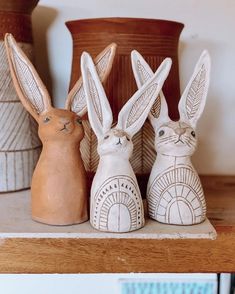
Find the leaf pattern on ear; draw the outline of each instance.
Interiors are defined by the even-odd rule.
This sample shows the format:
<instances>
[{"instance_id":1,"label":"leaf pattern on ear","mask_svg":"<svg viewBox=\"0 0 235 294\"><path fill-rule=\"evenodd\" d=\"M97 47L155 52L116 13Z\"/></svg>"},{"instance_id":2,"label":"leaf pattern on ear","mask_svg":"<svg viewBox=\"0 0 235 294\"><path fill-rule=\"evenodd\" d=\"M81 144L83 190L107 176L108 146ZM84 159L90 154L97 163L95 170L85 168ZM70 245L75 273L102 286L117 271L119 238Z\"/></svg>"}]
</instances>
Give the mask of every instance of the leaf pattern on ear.
<instances>
[{"instance_id":1,"label":"leaf pattern on ear","mask_svg":"<svg viewBox=\"0 0 235 294\"><path fill-rule=\"evenodd\" d=\"M66 102L66 109L68 109L76 113L81 117L87 112L87 108L85 94L83 86L82 78L80 78L76 83L69 93ZM115 55L117 44L113 43L108 46L95 58L94 62L99 78L102 83L105 83L110 72L112 67L113 62Z\"/></svg>"},{"instance_id":2,"label":"leaf pattern on ear","mask_svg":"<svg viewBox=\"0 0 235 294\"><path fill-rule=\"evenodd\" d=\"M97 74L98 72L99 77L102 82L105 82L111 69L112 64L114 56L115 56L116 46L117 45L113 44L108 46L108 51L107 48L103 51L105 51L105 55L103 52L96 57L95 59L95 63ZM111 65L110 63L111 61Z\"/></svg>"},{"instance_id":3,"label":"leaf pattern on ear","mask_svg":"<svg viewBox=\"0 0 235 294\"><path fill-rule=\"evenodd\" d=\"M138 88L139 88L153 76L154 74L152 70L148 64L138 51L134 50L133 50L131 54L132 66L133 71ZM169 120L168 113L168 109L163 92L161 90L154 103L151 109L149 114L149 118L152 124L158 119L162 118L168 121ZM160 72L161 70L161 65L157 70L156 72Z\"/></svg>"},{"instance_id":4,"label":"leaf pattern on ear","mask_svg":"<svg viewBox=\"0 0 235 294\"><path fill-rule=\"evenodd\" d=\"M100 80L94 64L92 59L88 53L83 52L81 59L81 69L86 99L88 114L89 121L93 130L98 138L102 137L106 132L110 130L113 120L112 113L109 102L107 98L103 87Z\"/></svg>"},{"instance_id":5,"label":"leaf pattern on ear","mask_svg":"<svg viewBox=\"0 0 235 294\"><path fill-rule=\"evenodd\" d=\"M98 118L101 125L103 125L103 117L102 110L101 106L98 92L95 84L90 71L87 68L87 73L88 83L90 91L91 102L96 113L97 118Z\"/></svg>"},{"instance_id":6,"label":"leaf pattern on ear","mask_svg":"<svg viewBox=\"0 0 235 294\"><path fill-rule=\"evenodd\" d=\"M150 96L151 98L153 94L156 93L157 87L158 89L158 84L156 83L151 85L150 85L140 97L136 100L131 109L128 115L125 128L128 128L132 126L139 118L148 106L150 102L149 99Z\"/></svg>"},{"instance_id":7,"label":"leaf pattern on ear","mask_svg":"<svg viewBox=\"0 0 235 294\"><path fill-rule=\"evenodd\" d=\"M37 112L39 114L45 110L45 104L43 100L43 94L38 86L32 73L27 64L13 49L13 55L15 59L16 76L20 82L20 84L24 84L24 87L22 87L22 91L27 99L28 99Z\"/></svg>"},{"instance_id":8,"label":"leaf pattern on ear","mask_svg":"<svg viewBox=\"0 0 235 294\"><path fill-rule=\"evenodd\" d=\"M151 75L149 71L147 71L145 67L144 67L139 59L137 61L137 65L139 78L142 82L140 83L143 84L148 80L149 80L153 74L153 73L152 71L152 75Z\"/></svg>"},{"instance_id":9,"label":"leaf pattern on ear","mask_svg":"<svg viewBox=\"0 0 235 294\"><path fill-rule=\"evenodd\" d=\"M120 112L118 116L118 121L117 128L123 130L129 134L130 136L134 136L141 128L150 112L151 108L159 94L164 83L164 82L168 75L171 67L172 62L170 58L166 58L161 64L156 72L152 75L150 79L143 84L139 89L128 101L123 107Z\"/></svg>"},{"instance_id":10,"label":"leaf pattern on ear","mask_svg":"<svg viewBox=\"0 0 235 294\"><path fill-rule=\"evenodd\" d=\"M206 80L206 70L204 64L203 64L200 70L192 82L188 94L186 98L186 111L188 119L191 120L196 114L199 109L201 102L203 94L205 88Z\"/></svg>"},{"instance_id":11,"label":"leaf pattern on ear","mask_svg":"<svg viewBox=\"0 0 235 294\"><path fill-rule=\"evenodd\" d=\"M133 73L136 81L137 87L139 88L147 81L152 77L154 73L148 64L139 52L135 50L134 49L131 53L131 61Z\"/></svg>"},{"instance_id":12,"label":"leaf pattern on ear","mask_svg":"<svg viewBox=\"0 0 235 294\"><path fill-rule=\"evenodd\" d=\"M201 55L196 65L193 73L191 78L186 87L183 93L178 106L181 120L191 124L192 127L196 127L196 124L202 113L204 109L206 101L207 94L209 86L210 74L210 58L209 53L205 50Z\"/></svg>"},{"instance_id":13,"label":"leaf pattern on ear","mask_svg":"<svg viewBox=\"0 0 235 294\"><path fill-rule=\"evenodd\" d=\"M80 77L79 79L74 86L70 91L67 98L65 108L74 112L80 116L81 117L85 114L87 110L86 105L85 95L82 83L82 79Z\"/></svg>"},{"instance_id":14,"label":"leaf pattern on ear","mask_svg":"<svg viewBox=\"0 0 235 294\"><path fill-rule=\"evenodd\" d=\"M144 64L143 62L143 58L141 63L140 59L137 59L137 69L138 69L137 73L139 76L139 81L141 81L141 85L142 85L152 77L153 75L154 74L146 62ZM159 118L161 107L161 101L160 94L156 99L150 111L153 117L155 118ZM148 66L148 68L146 67Z\"/></svg>"},{"instance_id":15,"label":"leaf pattern on ear","mask_svg":"<svg viewBox=\"0 0 235 294\"><path fill-rule=\"evenodd\" d=\"M25 108L26 108L36 120L40 114L44 111L48 110L51 106L51 100L47 90L40 78L34 67L31 63L28 58L17 44L15 40L11 34L6 34L5 39L5 43L11 74L16 91Z\"/></svg>"},{"instance_id":16,"label":"leaf pattern on ear","mask_svg":"<svg viewBox=\"0 0 235 294\"><path fill-rule=\"evenodd\" d=\"M158 119L160 117L161 109L161 98L159 94L153 105L150 111L151 115L155 118Z\"/></svg>"}]
</instances>

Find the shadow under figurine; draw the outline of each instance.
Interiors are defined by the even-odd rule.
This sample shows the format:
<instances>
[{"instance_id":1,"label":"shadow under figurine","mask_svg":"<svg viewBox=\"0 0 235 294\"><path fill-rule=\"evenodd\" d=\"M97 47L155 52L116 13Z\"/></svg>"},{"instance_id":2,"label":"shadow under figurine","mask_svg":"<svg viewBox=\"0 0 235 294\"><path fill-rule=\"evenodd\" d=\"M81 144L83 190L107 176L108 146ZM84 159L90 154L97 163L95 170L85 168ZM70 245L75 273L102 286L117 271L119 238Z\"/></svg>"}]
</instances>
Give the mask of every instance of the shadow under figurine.
<instances>
[{"instance_id":1,"label":"shadow under figurine","mask_svg":"<svg viewBox=\"0 0 235 294\"><path fill-rule=\"evenodd\" d=\"M23 105L39 124L39 136L43 144L43 149L33 175L31 188L32 202L32 218L37 221L52 225L69 225L83 222L88 219L88 200L85 169L81 158L80 149L80 143L84 136L84 132L81 118L87 111L82 82L82 79L79 79L68 95L66 102L66 109L56 109L52 107L49 94L32 64L19 47L11 34L6 34L5 38L5 42L11 74L16 91ZM116 48L116 44L111 44L96 57L96 66L99 73L99 77L103 82L106 78L110 71Z\"/></svg>"},{"instance_id":2,"label":"shadow under figurine","mask_svg":"<svg viewBox=\"0 0 235 294\"><path fill-rule=\"evenodd\" d=\"M129 100L123 107L119 113L117 125L112 128L113 120L112 111L91 57L87 53L83 53L81 60L81 68L85 93L87 101L88 117L92 128L97 136L98 142L98 146L97 150L100 158L96 174L93 180L91 189L90 218L91 225L96 229L108 232L127 232L139 229L144 226L144 212L142 199L135 174L129 161L130 156L132 155L133 147L132 137L140 130L145 121L154 102L162 87L171 67L171 59L168 58L163 61L158 70Z\"/></svg>"},{"instance_id":3,"label":"shadow under figurine","mask_svg":"<svg viewBox=\"0 0 235 294\"><path fill-rule=\"evenodd\" d=\"M168 107L163 93L161 91L149 115L149 118L155 131L155 146L157 153L157 157L152 169L148 183L147 194L148 209L150 217L162 223L180 225L191 225L200 223L204 221L206 217L206 204L204 194L199 177L191 162L191 157L195 151L197 146L197 137L195 129L197 123L204 109L209 86L210 68L210 56L206 50L201 55L197 63L192 76L180 100L178 108L180 116L180 120L176 122L171 120L168 115ZM154 76L152 70L140 54L136 51L133 52L132 64L137 84L140 87Z\"/></svg>"}]
</instances>

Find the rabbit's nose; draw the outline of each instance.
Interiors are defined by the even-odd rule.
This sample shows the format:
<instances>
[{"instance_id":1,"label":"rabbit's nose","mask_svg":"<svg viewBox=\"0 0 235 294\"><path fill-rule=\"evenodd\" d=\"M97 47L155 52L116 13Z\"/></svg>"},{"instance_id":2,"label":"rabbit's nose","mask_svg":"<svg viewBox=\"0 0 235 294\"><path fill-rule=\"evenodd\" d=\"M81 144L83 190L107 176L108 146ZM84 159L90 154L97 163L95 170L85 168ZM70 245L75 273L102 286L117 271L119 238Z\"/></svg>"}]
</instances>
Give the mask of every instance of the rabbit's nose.
<instances>
[{"instance_id":1,"label":"rabbit's nose","mask_svg":"<svg viewBox=\"0 0 235 294\"><path fill-rule=\"evenodd\" d=\"M66 118L61 118L60 121L62 124L66 125L70 123L70 120Z\"/></svg>"},{"instance_id":2,"label":"rabbit's nose","mask_svg":"<svg viewBox=\"0 0 235 294\"><path fill-rule=\"evenodd\" d=\"M126 133L124 131L120 130L115 130L114 133L116 137L121 138L126 136Z\"/></svg>"},{"instance_id":3,"label":"rabbit's nose","mask_svg":"<svg viewBox=\"0 0 235 294\"><path fill-rule=\"evenodd\" d=\"M184 128L176 128L175 131L176 134L179 135L183 135L186 131L186 129Z\"/></svg>"}]
</instances>

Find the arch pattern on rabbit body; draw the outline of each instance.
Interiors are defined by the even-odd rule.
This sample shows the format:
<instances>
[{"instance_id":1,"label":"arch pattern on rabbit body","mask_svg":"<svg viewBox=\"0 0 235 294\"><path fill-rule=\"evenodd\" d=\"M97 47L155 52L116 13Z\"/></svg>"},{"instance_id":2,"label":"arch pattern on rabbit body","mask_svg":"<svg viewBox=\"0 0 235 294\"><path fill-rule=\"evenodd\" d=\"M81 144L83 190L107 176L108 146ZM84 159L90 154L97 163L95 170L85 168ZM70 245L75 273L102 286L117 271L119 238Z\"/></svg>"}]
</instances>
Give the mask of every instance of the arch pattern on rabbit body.
<instances>
[{"instance_id":1,"label":"arch pattern on rabbit body","mask_svg":"<svg viewBox=\"0 0 235 294\"><path fill-rule=\"evenodd\" d=\"M94 202L91 212L92 225L97 229L104 231L126 232L135 230L143 226L144 219L142 218L143 214L143 209L142 204L140 200L141 199L139 189L135 181L131 177L124 175L120 176L116 176L108 178L99 189L96 193L93 200Z\"/></svg>"},{"instance_id":2,"label":"arch pattern on rabbit body","mask_svg":"<svg viewBox=\"0 0 235 294\"><path fill-rule=\"evenodd\" d=\"M150 217L160 222L181 225L192 225L204 221L206 214L206 205L203 190L198 176L190 166L182 165L177 167L171 167L167 170L156 177L149 189L148 194L148 205Z\"/></svg>"}]
</instances>

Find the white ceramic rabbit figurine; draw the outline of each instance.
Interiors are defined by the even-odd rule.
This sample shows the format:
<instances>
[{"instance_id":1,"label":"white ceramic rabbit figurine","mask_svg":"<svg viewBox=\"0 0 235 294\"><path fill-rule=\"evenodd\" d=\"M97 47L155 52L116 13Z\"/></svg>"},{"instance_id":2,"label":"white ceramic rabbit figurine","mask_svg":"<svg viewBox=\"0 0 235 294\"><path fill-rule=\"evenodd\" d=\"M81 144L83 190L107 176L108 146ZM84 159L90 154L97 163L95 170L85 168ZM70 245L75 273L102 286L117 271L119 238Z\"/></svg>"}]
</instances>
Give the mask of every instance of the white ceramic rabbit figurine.
<instances>
[{"instance_id":1,"label":"white ceramic rabbit figurine","mask_svg":"<svg viewBox=\"0 0 235 294\"><path fill-rule=\"evenodd\" d=\"M206 50L201 55L190 80L180 100L178 108L179 108L180 120L177 122L171 121L168 115L168 107L163 93L161 91L151 111L149 117L156 134L155 142L155 146L157 153L157 158L152 168L148 184L147 193L148 208L150 217L160 222L168 224L185 225L191 225L199 223L205 220L206 214L206 205L203 191L199 177L192 164L190 157L195 152L197 145L197 138L195 129L196 124L202 113L205 105L209 85L210 67L210 56ZM149 66L140 54L136 50L132 54L132 65L138 87L145 83L154 75Z\"/></svg>"},{"instance_id":2,"label":"white ceramic rabbit figurine","mask_svg":"<svg viewBox=\"0 0 235 294\"><path fill-rule=\"evenodd\" d=\"M150 110L169 72L171 65L171 61L169 58L164 61L159 68L158 73L153 75L151 79L133 95L121 110L118 116L118 124L113 128L111 128L113 120L112 113L109 103L99 79L92 60L88 53L83 53L81 60L81 68L85 93L87 101L88 116L91 126L95 133L98 139L98 147L97 149L100 159L96 174L93 181L91 190L90 221L93 227L99 230L113 232L126 232L135 230L141 228L144 224L144 213L141 195L139 189L135 175L129 161L133 148L132 137L139 131L147 117Z\"/></svg>"},{"instance_id":3,"label":"white ceramic rabbit figurine","mask_svg":"<svg viewBox=\"0 0 235 294\"><path fill-rule=\"evenodd\" d=\"M32 218L37 221L48 224L55 225L66 225L84 222L88 219L88 199L86 183L86 174L79 150L80 142L84 136L84 132L82 124L81 117L86 111L86 102L82 82L80 78L69 93L66 102L66 109L57 109L52 106L51 99L44 85L33 66L15 41L12 35L8 34L5 37L5 43L13 82L19 97L23 105L39 124L39 136L43 144L43 149L33 175L31 188L32 200ZM101 81L105 80L110 71L116 48L116 44L110 44L96 59L96 65Z\"/></svg>"}]
</instances>

